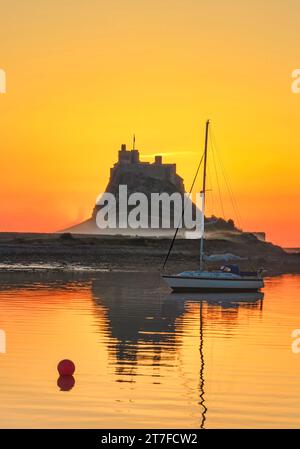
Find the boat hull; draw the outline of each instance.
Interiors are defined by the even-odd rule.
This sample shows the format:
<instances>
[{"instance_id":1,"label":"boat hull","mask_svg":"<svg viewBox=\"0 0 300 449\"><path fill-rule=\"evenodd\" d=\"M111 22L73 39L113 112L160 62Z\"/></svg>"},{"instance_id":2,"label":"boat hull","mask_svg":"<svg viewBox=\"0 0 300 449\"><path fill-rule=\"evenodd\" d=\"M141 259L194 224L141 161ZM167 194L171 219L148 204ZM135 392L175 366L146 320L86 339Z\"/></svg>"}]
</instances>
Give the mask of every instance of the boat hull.
<instances>
[{"instance_id":1,"label":"boat hull","mask_svg":"<svg viewBox=\"0 0 300 449\"><path fill-rule=\"evenodd\" d=\"M233 279L223 279L213 278L209 279L193 277L187 277L172 275L174 276L163 276L163 278L172 290L177 292L196 291L209 292L232 291L255 291L259 290L264 287L264 282L262 278L257 278L249 279L245 278Z\"/></svg>"},{"instance_id":2,"label":"boat hull","mask_svg":"<svg viewBox=\"0 0 300 449\"><path fill-rule=\"evenodd\" d=\"M248 304L257 303L258 301L262 301L264 297L264 293L259 291L249 291L245 292L237 291L220 291L216 292L211 291L207 292L171 292L166 299L170 301L192 301L199 302L203 301L209 304L237 304L244 303Z\"/></svg>"}]
</instances>

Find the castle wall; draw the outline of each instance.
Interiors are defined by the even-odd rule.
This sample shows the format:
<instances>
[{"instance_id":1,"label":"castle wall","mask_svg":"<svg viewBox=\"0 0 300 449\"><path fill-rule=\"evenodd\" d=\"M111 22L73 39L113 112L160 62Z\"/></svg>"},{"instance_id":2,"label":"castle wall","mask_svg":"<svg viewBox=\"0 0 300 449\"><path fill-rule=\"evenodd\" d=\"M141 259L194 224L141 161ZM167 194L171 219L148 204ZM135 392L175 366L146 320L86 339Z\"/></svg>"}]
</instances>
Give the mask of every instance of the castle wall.
<instances>
[{"instance_id":1,"label":"castle wall","mask_svg":"<svg viewBox=\"0 0 300 449\"><path fill-rule=\"evenodd\" d=\"M142 174L143 176L150 177L170 182L176 185L183 185L182 179L176 173L176 164L156 164L140 163L135 164L116 164L111 170L111 178L113 178L114 174L121 171L124 173L132 173L133 175Z\"/></svg>"},{"instance_id":2,"label":"castle wall","mask_svg":"<svg viewBox=\"0 0 300 449\"><path fill-rule=\"evenodd\" d=\"M177 187L179 191L184 191L183 179L176 173L176 164L164 164L162 161L162 156L157 155L154 162L150 164L149 162L141 162L139 158L139 151L135 149L128 151L125 144L122 144L118 156L118 162L114 164L114 167L110 169L110 179L109 184L113 183L116 176L122 173L131 174L137 176L141 175L145 177L149 177L174 184Z\"/></svg>"}]
</instances>

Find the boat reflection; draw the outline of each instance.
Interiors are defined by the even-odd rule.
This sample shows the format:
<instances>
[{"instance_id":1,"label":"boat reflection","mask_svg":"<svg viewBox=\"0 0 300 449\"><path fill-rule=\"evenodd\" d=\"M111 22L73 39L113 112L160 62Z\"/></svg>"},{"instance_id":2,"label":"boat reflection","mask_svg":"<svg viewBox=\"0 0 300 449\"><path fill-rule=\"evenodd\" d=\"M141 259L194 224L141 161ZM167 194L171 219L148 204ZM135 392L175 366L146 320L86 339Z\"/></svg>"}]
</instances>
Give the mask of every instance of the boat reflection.
<instances>
[{"instance_id":1,"label":"boat reflection","mask_svg":"<svg viewBox=\"0 0 300 449\"><path fill-rule=\"evenodd\" d=\"M199 302L203 301L209 304L214 305L218 305L224 307L231 307L229 306L238 307L243 304L246 305L256 304L260 302L261 307L264 296L264 292L212 292L202 293L196 292L194 293L171 293L166 297L166 301L180 301L184 302L189 301Z\"/></svg>"},{"instance_id":2,"label":"boat reflection","mask_svg":"<svg viewBox=\"0 0 300 449\"><path fill-rule=\"evenodd\" d=\"M223 328L227 337L234 338L233 326L238 324L239 309L249 309L250 316L256 311L261 313L264 295L260 292L206 293L172 293L165 296L165 290L158 290L156 274L146 273L137 275L136 273L107 273L104 277L92 281L92 292L94 300L106 322L108 351L110 360L113 367L117 382L137 382L137 376L153 376L153 383L160 383L161 370L165 368L176 367L178 363L178 353L183 342L177 336L182 334L185 323L185 316L191 313L195 316L199 315L199 347L200 359L199 384L199 403L201 407L199 427L204 428L207 411L205 400L205 324L209 322Z\"/></svg>"}]
</instances>

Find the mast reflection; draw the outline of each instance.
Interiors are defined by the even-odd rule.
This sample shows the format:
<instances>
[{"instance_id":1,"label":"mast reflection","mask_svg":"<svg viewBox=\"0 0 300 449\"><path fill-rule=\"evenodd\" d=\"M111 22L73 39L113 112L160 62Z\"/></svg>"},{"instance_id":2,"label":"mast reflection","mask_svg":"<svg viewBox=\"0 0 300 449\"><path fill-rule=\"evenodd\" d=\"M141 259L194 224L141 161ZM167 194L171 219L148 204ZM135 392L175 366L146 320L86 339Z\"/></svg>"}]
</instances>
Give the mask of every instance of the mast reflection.
<instances>
[{"instance_id":1,"label":"mast reflection","mask_svg":"<svg viewBox=\"0 0 300 449\"><path fill-rule=\"evenodd\" d=\"M205 402L205 385L204 370L205 366L204 345L204 329L203 304L206 303L207 307L207 317L211 318L209 311L214 309L214 317L217 317L217 311L228 310L234 310L238 311L239 308L258 309L262 311L264 295L262 292L237 292L225 293L221 292L219 293L187 293L183 294L177 293L172 293L167 296L166 303L170 302L177 303L186 303L195 302L199 303L199 335L200 339L199 344L200 363L199 380L199 403L201 407L201 411L200 428L204 430L205 426L206 416L208 409Z\"/></svg>"}]
</instances>

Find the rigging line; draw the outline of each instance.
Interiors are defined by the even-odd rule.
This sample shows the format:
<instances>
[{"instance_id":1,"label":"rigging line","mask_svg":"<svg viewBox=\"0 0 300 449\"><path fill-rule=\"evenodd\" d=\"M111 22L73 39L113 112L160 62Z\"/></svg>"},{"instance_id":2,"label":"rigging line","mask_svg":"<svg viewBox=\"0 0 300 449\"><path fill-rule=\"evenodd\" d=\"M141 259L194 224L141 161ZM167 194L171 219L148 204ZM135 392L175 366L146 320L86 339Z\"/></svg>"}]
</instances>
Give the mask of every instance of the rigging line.
<instances>
[{"instance_id":1,"label":"rigging line","mask_svg":"<svg viewBox=\"0 0 300 449\"><path fill-rule=\"evenodd\" d=\"M172 249L178 232L180 224L182 223L182 219L183 219L187 201L190 197L191 194L198 175L204 156L204 153L203 153L197 168L191 187L187 198L185 198L184 205L182 212L181 217L178 224L170 246L167 254L164 261L162 268L163 271L165 267Z\"/></svg>"},{"instance_id":2,"label":"rigging line","mask_svg":"<svg viewBox=\"0 0 300 449\"><path fill-rule=\"evenodd\" d=\"M222 171L223 176L228 190L233 209L237 219L239 228L241 228L242 219L241 216L237 202L234 195L228 175L227 175L225 167L221 157L219 153L219 158L220 164Z\"/></svg>"},{"instance_id":3,"label":"rigging line","mask_svg":"<svg viewBox=\"0 0 300 449\"><path fill-rule=\"evenodd\" d=\"M213 218L217 218L219 213L220 215L221 213L221 209L220 200L217 193L215 193L215 180L214 178L216 175L214 171L212 173L210 166L210 164L208 164L207 168L209 176L209 178L211 181L211 189L207 191L211 196L210 195L211 201L211 217ZM212 148L211 146L211 150L212 152Z\"/></svg>"},{"instance_id":4,"label":"rigging line","mask_svg":"<svg viewBox=\"0 0 300 449\"><path fill-rule=\"evenodd\" d=\"M212 143L212 139L210 139L211 143L212 152L214 169L217 182L219 196L219 200L221 208L222 217L225 219L225 215L223 203L222 198L220 185L218 173L216 163L215 156L215 152L214 147Z\"/></svg>"},{"instance_id":5,"label":"rigging line","mask_svg":"<svg viewBox=\"0 0 300 449\"><path fill-rule=\"evenodd\" d=\"M213 174L214 174L211 169L210 164L207 165L208 174L208 178L210 182L210 189L207 190L207 194L210 194L209 198L211 199L211 210L210 215L216 217L218 213L219 210L218 197L216 197L215 192L215 180Z\"/></svg>"},{"instance_id":6,"label":"rigging line","mask_svg":"<svg viewBox=\"0 0 300 449\"><path fill-rule=\"evenodd\" d=\"M226 174L225 168L223 164L222 159L221 162L223 169L223 175L229 192L232 205L235 215L236 213L239 228L241 228L242 227L241 222L242 224L242 220L238 205L236 200L230 183Z\"/></svg>"},{"instance_id":7,"label":"rigging line","mask_svg":"<svg viewBox=\"0 0 300 449\"><path fill-rule=\"evenodd\" d=\"M211 202L210 206L211 210L210 214L213 215L214 213L215 207L215 203L214 190L213 179L209 164L208 164L207 168L208 172L208 178L210 183L210 187L211 187L208 191L211 195L210 194Z\"/></svg>"},{"instance_id":8,"label":"rigging line","mask_svg":"<svg viewBox=\"0 0 300 449\"><path fill-rule=\"evenodd\" d=\"M222 159L220 153L216 144L216 140L214 135L212 131L211 137L212 135L212 141L218 157L219 164L222 171L222 173L229 195L232 205L233 211L236 216L238 223L238 225L241 229L241 223L242 221L238 206L229 181L229 176L227 175L225 167Z\"/></svg>"}]
</instances>

